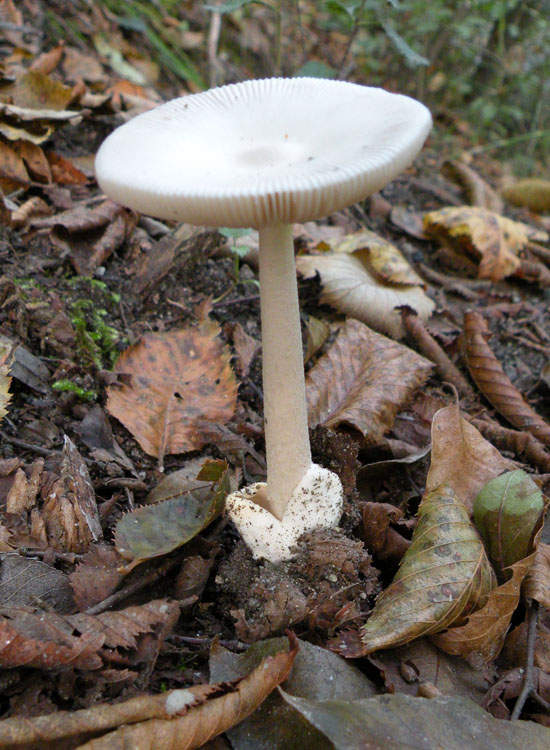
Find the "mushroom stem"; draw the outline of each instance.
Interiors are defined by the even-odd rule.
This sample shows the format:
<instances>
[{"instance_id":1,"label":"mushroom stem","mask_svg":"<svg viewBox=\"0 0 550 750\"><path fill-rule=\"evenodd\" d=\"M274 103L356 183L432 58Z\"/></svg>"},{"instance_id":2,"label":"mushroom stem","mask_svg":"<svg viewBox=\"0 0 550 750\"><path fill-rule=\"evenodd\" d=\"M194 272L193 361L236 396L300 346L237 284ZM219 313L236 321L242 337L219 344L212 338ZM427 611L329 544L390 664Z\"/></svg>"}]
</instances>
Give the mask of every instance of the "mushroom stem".
<instances>
[{"instance_id":1,"label":"mushroom stem","mask_svg":"<svg viewBox=\"0 0 550 750\"><path fill-rule=\"evenodd\" d=\"M292 228L291 224L277 224L259 229L260 245L259 256L260 278L265 435L267 466L267 506L273 515L281 520L292 493L312 463L308 429L302 343Z\"/></svg>"}]
</instances>

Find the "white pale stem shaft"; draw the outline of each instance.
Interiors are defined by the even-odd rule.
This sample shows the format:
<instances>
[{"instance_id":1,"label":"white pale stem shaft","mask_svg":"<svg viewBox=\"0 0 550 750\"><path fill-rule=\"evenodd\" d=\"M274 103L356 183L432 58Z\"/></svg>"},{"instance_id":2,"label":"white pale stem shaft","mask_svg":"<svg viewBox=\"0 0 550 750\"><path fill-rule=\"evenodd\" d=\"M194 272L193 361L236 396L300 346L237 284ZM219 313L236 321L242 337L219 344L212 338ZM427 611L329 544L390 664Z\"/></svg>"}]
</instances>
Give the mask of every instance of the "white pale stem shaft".
<instances>
[{"instance_id":1,"label":"white pale stem shaft","mask_svg":"<svg viewBox=\"0 0 550 750\"><path fill-rule=\"evenodd\" d=\"M269 511L281 519L294 489L311 465L311 455L308 430L301 332L292 229L291 225L280 224L260 229L260 273L264 408L267 467L267 495Z\"/></svg>"}]
</instances>

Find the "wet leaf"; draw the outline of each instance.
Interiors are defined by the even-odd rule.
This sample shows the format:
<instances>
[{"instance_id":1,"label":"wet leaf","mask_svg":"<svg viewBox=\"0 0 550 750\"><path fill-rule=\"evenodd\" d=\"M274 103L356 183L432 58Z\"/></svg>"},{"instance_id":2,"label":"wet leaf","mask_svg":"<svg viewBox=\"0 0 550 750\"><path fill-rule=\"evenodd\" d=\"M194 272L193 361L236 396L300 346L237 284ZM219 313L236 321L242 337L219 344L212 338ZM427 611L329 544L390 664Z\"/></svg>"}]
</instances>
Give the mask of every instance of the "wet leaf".
<instances>
[{"instance_id":1,"label":"wet leaf","mask_svg":"<svg viewBox=\"0 0 550 750\"><path fill-rule=\"evenodd\" d=\"M426 482L426 492L431 491L443 483L450 485L471 514L476 495L487 482L505 472L516 468L513 462L504 458L494 446L486 440L476 428L461 418L458 405L454 404L437 411L432 421L432 450L431 463Z\"/></svg>"},{"instance_id":2,"label":"wet leaf","mask_svg":"<svg viewBox=\"0 0 550 750\"><path fill-rule=\"evenodd\" d=\"M121 750L130 747L134 750L149 750L153 747L165 750L191 750L201 746L210 739L223 732L249 716L288 675L297 652L297 645L292 644L289 651L283 651L263 659L259 666L241 681L233 685L219 684L219 697L214 693L212 697L194 708L188 706L184 691L172 691L179 694L169 703L171 719L153 719L128 726L122 726L116 731L80 746L78 750Z\"/></svg>"},{"instance_id":3,"label":"wet leaf","mask_svg":"<svg viewBox=\"0 0 550 750\"><path fill-rule=\"evenodd\" d=\"M454 248L479 261L478 278L498 281L512 274L520 267L519 252L529 241L534 231L528 225L513 221L485 208L475 207L448 207L424 215L424 225L426 233L445 243L450 243Z\"/></svg>"},{"instance_id":4,"label":"wet leaf","mask_svg":"<svg viewBox=\"0 0 550 750\"><path fill-rule=\"evenodd\" d=\"M442 486L424 496L418 511L418 522L413 535L410 548L405 553L391 585L380 594L370 617L361 631L365 654L381 649L404 644L420 636L436 633L464 619L471 612L483 606L489 592L495 585L494 574L486 557L482 541L470 520L466 509L451 488Z\"/></svg>"},{"instance_id":5,"label":"wet leaf","mask_svg":"<svg viewBox=\"0 0 550 750\"><path fill-rule=\"evenodd\" d=\"M145 452L154 456L162 456L167 453L180 453L200 448L206 441L197 425L199 419L224 423L230 419L235 409L237 391L235 378L229 363L229 353L218 339L219 326L206 318L200 325L162 334L147 334L135 345L126 350L116 363L115 372L130 376L130 384L110 387L108 391L107 410L119 419L138 441Z\"/></svg>"},{"instance_id":6,"label":"wet leaf","mask_svg":"<svg viewBox=\"0 0 550 750\"><path fill-rule=\"evenodd\" d=\"M438 747L447 750L494 750L499 747L508 750L525 750L526 745L532 750L546 750L550 741L550 730L530 722L506 722L495 719L470 700L462 698L438 697L429 700L403 695L385 695L351 702L339 701L313 701L303 698L298 698L281 691L286 701L332 741L336 750L364 750L368 748L392 750L433 750Z\"/></svg>"},{"instance_id":7,"label":"wet leaf","mask_svg":"<svg viewBox=\"0 0 550 750\"><path fill-rule=\"evenodd\" d=\"M298 271L307 278L320 274L323 290L321 301L329 304L341 312L364 322L376 329L388 334L395 338L402 338L405 334L400 314L395 308L406 305L414 309L424 321L429 318L434 308L434 303L425 294L418 281L410 284L412 269L405 271L406 261L394 247L390 254L392 259L391 264L383 254L373 266L372 256L368 249L354 251L298 256L296 262ZM400 283L387 283L379 280L380 275L394 275ZM410 282L406 284L399 280L408 278Z\"/></svg>"},{"instance_id":8,"label":"wet leaf","mask_svg":"<svg viewBox=\"0 0 550 750\"><path fill-rule=\"evenodd\" d=\"M328 650L304 641L299 641L300 646L290 674L285 683L285 689L294 695L314 700L338 699L349 700L376 694L377 690L373 683L347 661ZM292 746L322 750L331 748L332 744L286 703L278 693L273 692L250 717L227 732L234 750L285 750ZM260 663L261 659L280 650L287 643L287 638L276 638L254 644L244 654L235 654L214 643L210 655L210 667L211 679L218 681L227 681L241 678Z\"/></svg>"},{"instance_id":9,"label":"wet leaf","mask_svg":"<svg viewBox=\"0 0 550 750\"><path fill-rule=\"evenodd\" d=\"M373 442L378 442L391 427L396 415L428 377L433 366L430 362L406 347L372 331L368 327L356 320L350 319L346 323L332 347L319 360L309 372L306 379L306 387L309 421L311 426L322 424L330 428L343 423L355 427Z\"/></svg>"},{"instance_id":10,"label":"wet leaf","mask_svg":"<svg viewBox=\"0 0 550 750\"><path fill-rule=\"evenodd\" d=\"M116 548L123 557L132 561L132 566L146 559L163 555L186 543L210 523L223 509L225 498L229 490L228 468L224 461L207 461L209 472L209 478L185 483L185 490L171 477L167 477L156 490L156 500L154 504L142 507L123 516L116 525Z\"/></svg>"},{"instance_id":11,"label":"wet leaf","mask_svg":"<svg viewBox=\"0 0 550 750\"><path fill-rule=\"evenodd\" d=\"M490 481L481 489L474 502L474 520L486 544L489 556L499 573L503 574L503 569L526 557L531 551L534 534L538 529L541 516L545 506L542 493L531 477L522 470L515 470L501 475Z\"/></svg>"},{"instance_id":12,"label":"wet leaf","mask_svg":"<svg viewBox=\"0 0 550 750\"><path fill-rule=\"evenodd\" d=\"M528 431L545 445L550 447L550 425L541 416L536 413L509 379L485 339L490 335L487 323L481 314L474 311L467 311L464 316L464 332L462 338L462 343L465 359L472 376L481 391L488 400L511 424L520 429Z\"/></svg>"}]
</instances>

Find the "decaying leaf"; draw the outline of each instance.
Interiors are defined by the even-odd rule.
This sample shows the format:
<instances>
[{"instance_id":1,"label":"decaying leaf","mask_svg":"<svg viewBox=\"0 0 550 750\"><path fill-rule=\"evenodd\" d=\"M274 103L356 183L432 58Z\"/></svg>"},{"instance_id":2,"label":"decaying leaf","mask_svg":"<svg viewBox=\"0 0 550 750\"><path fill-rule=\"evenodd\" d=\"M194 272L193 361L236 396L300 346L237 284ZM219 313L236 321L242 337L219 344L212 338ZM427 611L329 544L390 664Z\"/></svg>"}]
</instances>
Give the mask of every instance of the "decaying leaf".
<instances>
[{"instance_id":1,"label":"decaying leaf","mask_svg":"<svg viewBox=\"0 0 550 750\"><path fill-rule=\"evenodd\" d=\"M186 696L184 691L174 691L173 699L168 704L169 719L152 719L129 725L123 725L117 730L80 746L78 750L123 750L130 747L134 750L149 750L153 747L165 750L190 750L197 748L250 715L277 686L287 678L297 651L297 644L293 639L289 651L283 651L263 659L259 666L241 681L235 684L217 686L222 695L212 697L194 707L189 707L189 701L194 698L193 694Z\"/></svg>"},{"instance_id":2,"label":"decaying leaf","mask_svg":"<svg viewBox=\"0 0 550 750\"><path fill-rule=\"evenodd\" d=\"M11 141L23 139L38 145L47 140L57 127L69 123L73 125L79 124L83 118L83 113L68 110L60 111L45 108L37 109L22 107L12 104L0 103L0 133L6 138Z\"/></svg>"},{"instance_id":3,"label":"decaying leaf","mask_svg":"<svg viewBox=\"0 0 550 750\"><path fill-rule=\"evenodd\" d=\"M4 606L33 606L39 601L44 606L60 614L74 612L74 601L68 576L60 570L41 561L23 556L13 552L8 554L0 554L0 600Z\"/></svg>"},{"instance_id":4,"label":"decaying leaf","mask_svg":"<svg viewBox=\"0 0 550 750\"><path fill-rule=\"evenodd\" d=\"M73 92L71 88L64 85L58 80L52 78L44 72L35 69L31 69L21 75L10 85L3 87L1 95L1 100L21 107L31 109L44 109L58 111L64 111L73 98Z\"/></svg>"},{"instance_id":5,"label":"decaying leaf","mask_svg":"<svg viewBox=\"0 0 550 750\"><path fill-rule=\"evenodd\" d=\"M458 405L454 404L436 411L432 423L432 450L431 463L426 482L426 491L430 492L442 483L449 484L471 513L476 495L487 482L501 474L516 469L514 462L504 458L494 446L486 440L476 428L461 418Z\"/></svg>"},{"instance_id":6,"label":"decaying leaf","mask_svg":"<svg viewBox=\"0 0 550 750\"><path fill-rule=\"evenodd\" d=\"M306 390L310 425L322 424L328 427L334 427L342 423L351 425L360 431L372 442L378 442L391 427L396 415L428 377L433 366L430 362L406 347L372 331L357 320L349 319L328 352L320 358L307 375Z\"/></svg>"},{"instance_id":7,"label":"decaying leaf","mask_svg":"<svg viewBox=\"0 0 550 750\"><path fill-rule=\"evenodd\" d=\"M443 485L424 496L418 511L418 522L413 535L411 545L402 559L399 569L390 586L379 595L370 618L361 631L365 654L384 648L401 645L423 635L433 634L464 620L469 614L484 605L489 592L495 585L496 581L478 533L469 519L467 510L451 488Z\"/></svg>"},{"instance_id":8,"label":"decaying leaf","mask_svg":"<svg viewBox=\"0 0 550 750\"><path fill-rule=\"evenodd\" d=\"M534 723L521 721L507 722L493 718L485 711L468 699L451 697L418 698L400 694L378 696L351 702L339 701L313 701L292 696L280 690L286 701L332 741L336 750L365 750L369 748L393 750L434 750L439 747L448 750L494 750L499 747L508 750L546 750L550 741L550 730Z\"/></svg>"},{"instance_id":9,"label":"decaying leaf","mask_svg":"<svg viewBox=\"0 0 550 750\"><path fill-rule=\"evenodd\" d=\"M542 493L531 477L522 470L516 470L503 474L488 482L481 490L474 503L474 520L486 544L489 556L499 574L503 574L505 568L526 557L532 550L533 537L540 526L540 521L545 505Z\"/></svg>"},{"instance_id":10,"label":"decaying leaf","mask_svg":"<svg viewBox=\"0 0 550 750\"><path fill-rule=\"evenodd\" d=\"M539 416L526 401L507 376L489 346L486 339L490 335L488 326L483 316L474 311L467 311L464 316L464 330L462 340L462 348L470 373L483 394L488 400L511 424L520 429L528 431L545 445L550 447L550 425Z\"/></svg>"},{"instance_id":11,"label":"decaying leaf","mask_svg":"<svg viewBox=\"0 0 550 750\"><path fill-rule=\"evenodd\" d=\"M119 419L138 441L145 452L154 456L162 456L168 453L180 453L200 448L206 442L197 425L199 419L225 423L234 414L237 391L235 378L229 363L229 353L218 339L219 325L205 317L200 325L160 334L147 334L135 345L126 350L117 361L114 372L130 376L130 383L114 386L108 389L107 410Z\"/></svg>"},{"instance_id":12,"label":"decaying leaf","mask_svg":"<svg viewBox=\"0 0 550 750\"><path fill-rule=\"evenodd\" d=\"M525 206L535 212L540 213L550 212L550 181L536 178L529 178L517 182L504 188L502 192L505 199L514 204L520 206Z\"/></svg>"},{"instance_id":13,"label":"decaying leaf","mask_svg":"<svg viewBox=\"0 0 550 750\"><path fill-rule=\"evenodd\" d=\"M133 561L126 571L143 560L166 554L187 542L209 524L223 509L225 498L229 492L228 467L224 461L206 461L203 467L205 473L199 473L195 481L187 480L183 487L169 475L156 489L156 500L153 504L141 507L123 516L119 521L116 528L116 548L123 557Z\"/></svg>"},{"instance_id":14,"label":"decaying leaf","mask_svg":"<svg viewBox=\"0 0 550 750\"><path fill-rule=\"evenodd\" d=\"M423 320L428 320L435 306L422 290L423 283L410 267L397 248L384 244L382 253L379 247L372 251L362 246L357 250L354 238L350 244L344 244L339 252L299 256L296 260L298 272L307 278L320 274L323 290L321 301L329 304L338 310L396 338L402 338L405 334L400 314L395 308L406 305L414 309Z\"/></svg>"},{"instance_id":15,"label":"decaying leaf","mask_svg":"<svg viewBox=\"0 0 550 750\"><path fill-rule=\"evenodd\" d=\"M540 543L535 553L533 563L524 580L522 592L527 598L537 600L543 607L550 608L550 545L542 543Z\"/></svg>"},{"instance_id":16,"label":"decaying leaf","mask_svg":"<svg viewBox=\"0 0 550 750\"><path fill-rule=\"evenodd\" d=\"M470 615L466 624L451 628L446 632L433 636L433 640L436 645L447 653L464 657L473 654L477 654L487 662L496 657L501 649L513 614L518 604L521 591L522 582L532 565L534 558L533 554L511 566L507 570L511 575L510 579L490 592L486 604L479 610Z\"/></svg>"},{"instance_id":17,"label":"decaying leaf","mask_svg":"<svg viewBox=\"0 0 550 750\"><path fill-rule=\"evenodd\" d=\"M0 423L6 414L7 414L9 402L11 397L9 390L11 383L11 378L8 373L9 371L9 366L2 364L0 366Z\"/></svg>"},{"instance_id":18,"label":"decaying leaf","mask_svg":"<svg viewBox=\"0 0 550 750\"><path fill-rule=\"evenodd\" d=\"M536 231L527 225L513 221L485 208L465 207L446 207L438 211L431 212L424 214L424 227L427 234L449 244L458 251L479 261L478 278L498 281L514 273L521 265L517 254L530 240Z\"/></svg>"}]
</instances>

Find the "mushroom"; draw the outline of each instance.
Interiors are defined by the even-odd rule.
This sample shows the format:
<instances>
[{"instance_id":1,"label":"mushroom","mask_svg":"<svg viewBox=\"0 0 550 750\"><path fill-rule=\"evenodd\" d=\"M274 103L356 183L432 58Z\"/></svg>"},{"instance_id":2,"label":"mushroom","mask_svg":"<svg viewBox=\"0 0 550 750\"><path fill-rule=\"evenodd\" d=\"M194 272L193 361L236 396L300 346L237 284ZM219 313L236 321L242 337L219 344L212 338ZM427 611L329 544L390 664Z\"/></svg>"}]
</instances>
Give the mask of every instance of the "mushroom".
<instances>
[{"instance_id":1,"label":"mushroom","mask_svg":"<svg viewBox=\"0 0 550 750\"><path fill-rule=\"evenodd\" d=\"M343 491L337 475L312 463L308 430L303 359L292 229L292 223L322 218L376 192L406 168L420 150L432 123L428 109L411 98L352 83L312 78L274 78L227 85L174 100L141 115L115 130L102 145L96 158L96 175L105 193L125 206L155 217L201 225L258 228L263 362L264 415L268 482L248 486L226 498L229 513L255 557L277 562L292 557L292 547L304 531L336 526L342 513Z\"/></svg>"}]
</instances>

